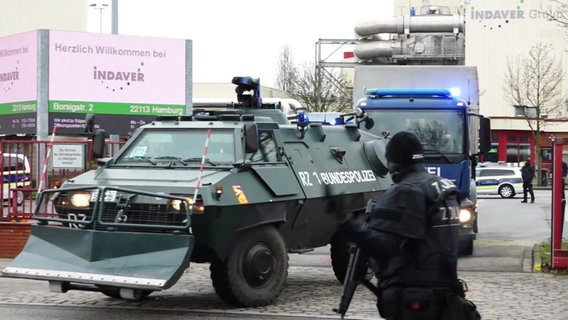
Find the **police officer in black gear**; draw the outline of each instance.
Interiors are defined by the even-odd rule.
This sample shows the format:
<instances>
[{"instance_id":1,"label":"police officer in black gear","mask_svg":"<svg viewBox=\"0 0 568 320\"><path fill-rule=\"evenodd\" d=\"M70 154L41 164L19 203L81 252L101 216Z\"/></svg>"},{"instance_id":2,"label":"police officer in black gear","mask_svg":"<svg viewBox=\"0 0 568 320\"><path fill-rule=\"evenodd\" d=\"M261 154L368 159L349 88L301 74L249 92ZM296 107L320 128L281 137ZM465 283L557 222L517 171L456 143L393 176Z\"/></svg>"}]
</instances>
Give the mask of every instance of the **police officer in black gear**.
<instances>
[{"instance_id":1,"label":"police officer in black gear","mask_svg":"<svg viewBox=\"0 0 568 320\"><path fill-rule=\"evenodd\" d=\"M423 161L423 146L415 135L409 132L399 132L392 137L386 147L387 164L394 184L385 193L378 202L370 201L367 210L369 217L366 224L343 213L334 213L343 221L338 230L347 235L370 259L370 265L378 281L379 294L377 306L382 317L389 320L424 320L447 319L443 314L448 294L459 291L457 276L458 231L459 221L458 215L459 205L457 189L451 181L426 172Z\"/></svg>"}]
</instances>

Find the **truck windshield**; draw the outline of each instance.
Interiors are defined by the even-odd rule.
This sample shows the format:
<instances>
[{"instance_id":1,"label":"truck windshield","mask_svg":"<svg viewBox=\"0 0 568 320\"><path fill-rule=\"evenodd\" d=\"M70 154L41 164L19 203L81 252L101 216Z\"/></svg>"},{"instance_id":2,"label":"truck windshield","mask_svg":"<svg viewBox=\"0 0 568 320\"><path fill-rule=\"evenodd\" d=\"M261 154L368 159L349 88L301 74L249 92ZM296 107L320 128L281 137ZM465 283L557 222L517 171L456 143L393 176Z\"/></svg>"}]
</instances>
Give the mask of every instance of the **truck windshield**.
<instances>
[{"instance_id":1,"label":"truck windshield","mask_svg":"<svg viewBox=\"0 0 568 320\"><path fill-rule=\"evenodd\" d=\"M155 130L146 130L136 138L118 158L115 164L122 164L136 162L141 162L156 165L165 162L186 165L189 163L200 162L203 156L205 144L207 137L207 129L201 129L167 130L157 129ZM232 130L212 130L209 140L206 157L209 164L234 162L235 158L234 135Z\"/></svg>"},{"instance_id":2,"label":"truck windshield","mask_svg":"<svg viewBox=\"0 0 568 320\"><path fill-rule=\"evenodd\" d=\"M462 112L455 112L428 110L365 110L369 117L373 119L374 123L373 127L369 131L373 134L384 137L391 137L399 131L408 131L416 134L423 144L425 154L434 153L442 153L446 154L457 153L462 154L465 152L464 147L464 139L465 135L464 128L464 120Z\"/></svg>"}]
</instances>

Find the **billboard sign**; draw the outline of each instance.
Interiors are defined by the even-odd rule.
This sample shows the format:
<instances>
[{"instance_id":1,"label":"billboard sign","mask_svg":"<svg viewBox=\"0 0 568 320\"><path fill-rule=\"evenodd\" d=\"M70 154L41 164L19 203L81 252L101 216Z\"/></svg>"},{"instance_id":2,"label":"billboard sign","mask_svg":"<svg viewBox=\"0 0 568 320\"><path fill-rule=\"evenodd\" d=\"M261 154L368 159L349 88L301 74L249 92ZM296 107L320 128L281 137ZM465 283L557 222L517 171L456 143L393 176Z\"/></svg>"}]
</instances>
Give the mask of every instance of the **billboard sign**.
<instances>
[{"instance_id":1,"label":"billboard sign","mask_svg":"<svg viewBox=\"0 0 568 320\"><path fill-rule=\"evenodd\" d=\"M35 31L0 38L0 134L14 134L19 133L34 134L36 130L37 94L38 88L38 78L37 73L38 67L37 32Z\"/></svg>"},{"instance_id":2,"label":"billboard sign","mask_svg":"<svg viewBox=\"0 0 568 320\"><path fill-rule=\"evenodd\" d=\"M150 122L160 115L185 115L186 109L186 40L60 31L50 30L49 35L49 131L56 123L58 133L71 134L83 133L85 114L96 114L97 122L113 134L129 134L138 126Z\"/></svg>"}]
</instances>

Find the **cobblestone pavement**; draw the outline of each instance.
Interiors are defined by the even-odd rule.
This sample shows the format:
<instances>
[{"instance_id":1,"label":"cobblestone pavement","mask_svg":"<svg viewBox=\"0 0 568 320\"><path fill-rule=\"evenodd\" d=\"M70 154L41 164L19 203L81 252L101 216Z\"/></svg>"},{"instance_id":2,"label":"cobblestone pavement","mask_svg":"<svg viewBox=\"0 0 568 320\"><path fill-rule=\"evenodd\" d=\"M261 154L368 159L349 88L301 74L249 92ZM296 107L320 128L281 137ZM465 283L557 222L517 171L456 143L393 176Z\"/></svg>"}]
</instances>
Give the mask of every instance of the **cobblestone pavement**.
<instances>
[{"instance_id":1,"label":"cobblestone pavement","mask_svg":"<svg viewBox=\"0 0 568 320\"><path fill-rule=\"evenodd\" d=\"M264 315L268 318L278 315L284 315L317 319L339 319L332 309L336 307L341 293L341 287L334 277L330 265L320 264L307 266L303 265L290 265L288 284L279 298L272 305L252 309L232 308L223 303L216 295L210 281L208 264L192 264L190 268L172 288L159 292L155 292L144 301L138 302L112 299L96 292L71 291L65 294L48 292L48 282L0 277L0 303L9 304L28 304L146 309L156 310L160 309L213 312L246 315ZM568 276L526 272L481 272L461 271L459 276L466 281L469 287L468 297L476 303L484 320L511 319L533 320L548 319L555 320L568 319ZM375 306L375 297L364 288L360 286L354 297L346 319L379 319ZM0 271L9 260L0 260Z\"/></svg>"}]
</instances>

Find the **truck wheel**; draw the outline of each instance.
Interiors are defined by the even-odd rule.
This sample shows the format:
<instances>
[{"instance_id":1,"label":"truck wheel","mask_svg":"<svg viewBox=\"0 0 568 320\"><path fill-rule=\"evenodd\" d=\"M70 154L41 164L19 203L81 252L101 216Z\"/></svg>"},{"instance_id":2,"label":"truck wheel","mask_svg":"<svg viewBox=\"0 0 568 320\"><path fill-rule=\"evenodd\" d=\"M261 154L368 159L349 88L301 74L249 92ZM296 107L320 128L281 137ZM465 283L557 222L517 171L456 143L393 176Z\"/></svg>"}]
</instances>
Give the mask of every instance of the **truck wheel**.
<instances>
[{"instance_id":1,"label":"truck wheel","mask_svg":"<svg viewBox=\"0 0 568 320\"><path fill-rule=\"evenodd\" d=\"M350 241L348 237L339 232L335 234L330 243L331 244L330 251L331 260L332 268L336 278L339 282L343 284L348 266L350 255Z\"/></svg>"},{"instance_id":2,"label":"truck wheel","mask_svg":"<svg viewBox=\"0 0 568 320\"><path fill-rule=\"evenodd\" d=\"M216 292L226 303L240 307L249 307L264 306L273 302L279 295L283 289L286 282L288 271L288 257L285 244L279 232L273 226L264 226L246 231L240 235L235 245L224 262L215 262L211 264L211 279Z\"/></svg>"}]
</instances>

